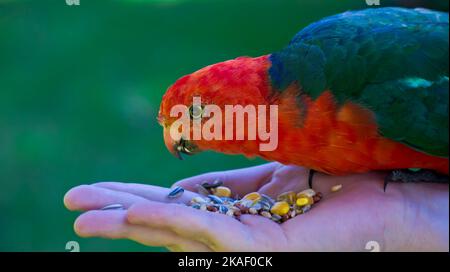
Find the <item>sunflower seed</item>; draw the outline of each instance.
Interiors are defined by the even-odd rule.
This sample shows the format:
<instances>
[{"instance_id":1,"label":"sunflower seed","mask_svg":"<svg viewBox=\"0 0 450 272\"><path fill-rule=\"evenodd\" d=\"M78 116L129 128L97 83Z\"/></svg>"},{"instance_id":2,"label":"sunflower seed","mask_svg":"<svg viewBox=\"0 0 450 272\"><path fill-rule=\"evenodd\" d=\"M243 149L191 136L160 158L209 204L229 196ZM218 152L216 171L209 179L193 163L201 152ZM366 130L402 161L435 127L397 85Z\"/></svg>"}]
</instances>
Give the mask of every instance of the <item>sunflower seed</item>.
<instances>
[{"instance_id":1,"label":"sunflower seed","mask_svg":"<svg viewBox=\"0 0 450 272\"><path fill-rule=\"evenodd\" d=\"M178 186L171 190L172 191L168 194L168 198L177 198L181 196L185 190L181 187Z\"/></svg>"},{"instance_id":2,"label":"sunflower seed","mask_svg":"<svg viewBox=\"0 0 450 272\"><path fill-rule=\"evenodd\" d=\"M212 183L210 183L206 182L201 185L206 189L209 189L216 188L224 184L223 183L223 182L219 180L216 180Z\"/></svg>"},{"instance_id":3,"label":"sunflower seed","mask_svg":"<svg viewBox=\"0 0 450 272\"><path fill-rule=\"evenodd\" d=\"M270 203L265 200L261 200L258 204L260 205L263 210L270 211L270 210L273 205L270 204Z\"/></svg>"},{"instance_id":4,"label":"sunflower seed","mask_svg":"<svg viewBox=\"0 0 450 272\"><path fill-rule=\"evenodd\" d=\"M229 197L221 197L221 199L222 199L224 203L234 204L237 200Z\"/></svg>"},{"instance_id":5,"label":"sunflower seed","mask_svg":"<svg viewBox=\"0 0 450 272\"><path fill-rule=\"evenodd\" d=\"M270 204L271 206L274 205L275 201L275 200L268 196L264 194L261 194L262 200L263 201L264 201Z\"/></svg>"},{"instance_id":6,"label":"sunflower seed","mask_svg":"<svg viewBox=\"0 0 450 272\"><path fill-rule=\"evenodd\" d=\"M216 204L223 204L223 200L221 198L214 195L208 195L208 198L214 202Z\"/></svg>"},{"instance_id":7,"label":"sunflower seed","mask_svg":"<svg viewBox=\"0 0 450 272\"><path fill-rule=\"evenodd\" d=\"M125 209L123 205L121 204L111 204L106 206L102 208L100 209L102 210L123 210Z\"/></svg>"},{"instance_id":8,"label":"sunflower seed","mask_svg":"<svg viewBox=\"0 0 450 272\"><path fill-rule=\"evenodd\" d=\"M218 208L220 213L225 214L228 212L228 208L227 207L223 205L219 205Z\"/></svg>"},{"instance_id":9,"label":"sunflower seed","mask_svg":"<svg viewBox=\"0 0 450 272\"><path fill-rule=\"evenodd\" d=\"M276 214L272 214L271 219L274 221L280 221L282 218L282 216Z\"/></svg>"},{"instance_id":10,"label":"sunflower seed","mask_svg":"<svg viewBox=\"0 0 450 272\"><path fill-rule=\"evenodd\" d=\"M303 213L305 213L311 209L311 205L306 205L308 206L304 206L302 209Z\"/></svg>"},{"instance_id":11,"label":"sunflower seed","mask_svg":"<svg viewBox=\"0 0 450 272\"><path fill-rule=\"evenodd\" d=\"M262 209L262 205L258 202L258 203L252 205L251 208L253 208L258 211Z\"/></svg>"}]
</instances>

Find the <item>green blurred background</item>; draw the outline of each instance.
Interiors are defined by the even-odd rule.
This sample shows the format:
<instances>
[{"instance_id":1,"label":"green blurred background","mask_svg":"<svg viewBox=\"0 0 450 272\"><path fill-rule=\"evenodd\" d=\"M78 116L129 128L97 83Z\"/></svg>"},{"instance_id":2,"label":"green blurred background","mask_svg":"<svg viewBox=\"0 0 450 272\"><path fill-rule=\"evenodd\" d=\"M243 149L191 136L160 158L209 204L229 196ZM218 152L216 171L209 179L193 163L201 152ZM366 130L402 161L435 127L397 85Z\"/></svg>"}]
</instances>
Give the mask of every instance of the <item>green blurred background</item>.
<instances>
[{"instance_id":1,"label":"green blurred background","mask_svg":"<svg viewBox=\"0 0 450 272\"><path fill-rule=\"evenodd\" d=\"M65 251L66 242L74 240L79 242L81 251L160 251L165 249L145 247L130 241L79 238L73 233L72 225L77 214L65 210L62 199L66 191L76 185L107 180L137 182L168 186L178 179L208 171L238 168L262 163L262 160L248 160L240 156L228 156L208 152L180 161L171 156L165 149L162 138L162 130L155 120L161 98L167 87L179 77L207 65L244 55L259 56L282 48L299 29L322 17L352 9L368 8L364 0L196 0L130 0L126 1L80 0L80 6L68 6L64 0L15 1L11 0L0 0L0 251ZM381 1L382 6L393 5L426 6L448 11L448 1Z\"/></svg>"}]
</instances>

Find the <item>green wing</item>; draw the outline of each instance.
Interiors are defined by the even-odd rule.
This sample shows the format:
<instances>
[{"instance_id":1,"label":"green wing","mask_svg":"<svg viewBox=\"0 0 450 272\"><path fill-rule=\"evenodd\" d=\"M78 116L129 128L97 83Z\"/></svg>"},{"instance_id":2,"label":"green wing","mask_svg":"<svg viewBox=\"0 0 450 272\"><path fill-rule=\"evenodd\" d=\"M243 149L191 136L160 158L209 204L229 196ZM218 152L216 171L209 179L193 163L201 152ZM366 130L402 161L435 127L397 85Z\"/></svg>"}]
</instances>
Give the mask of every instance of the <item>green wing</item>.
<instances>
[{"instance_id":1,"label":"green wing","mask_svg":"<svg viewBox=\"0 0 450 272\"><path fill-rule=\"evenodd\" d=\"M326 89L331 89L339 102L352 101L359 103L374 111L381 133L386 137L403 143L423 152L436 156L448 157L448 92L449 82L448 43L449 27L448 14L423 9L379 8L345 13L326 18L305 28L297 34L286 48L271 55L272 66L269 71L272 83L281 92L294 81L300 84L305 92L316 98Z\"/></svg>"}]
</instances>

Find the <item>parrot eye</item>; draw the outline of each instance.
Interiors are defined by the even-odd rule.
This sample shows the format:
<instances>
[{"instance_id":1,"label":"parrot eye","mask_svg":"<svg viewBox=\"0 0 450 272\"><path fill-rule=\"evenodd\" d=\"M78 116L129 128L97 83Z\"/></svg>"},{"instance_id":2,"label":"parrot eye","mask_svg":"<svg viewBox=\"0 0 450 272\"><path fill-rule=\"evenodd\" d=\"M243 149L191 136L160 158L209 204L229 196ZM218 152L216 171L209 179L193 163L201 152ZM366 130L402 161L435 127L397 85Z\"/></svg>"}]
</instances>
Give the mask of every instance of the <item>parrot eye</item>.
<instances>
[{"instance_id":1,"label":"parrot eye","mask_svg":"<svg viewBox=\"0 0 450 272\"><path fill-rule=\"evenodd\" d=\"M204 111L204 107L203 105L201 106L195 105L191 105L189 108L189 112L190 116L192 119L196 119L201 118Z\"/></svg>"}]
</instances>

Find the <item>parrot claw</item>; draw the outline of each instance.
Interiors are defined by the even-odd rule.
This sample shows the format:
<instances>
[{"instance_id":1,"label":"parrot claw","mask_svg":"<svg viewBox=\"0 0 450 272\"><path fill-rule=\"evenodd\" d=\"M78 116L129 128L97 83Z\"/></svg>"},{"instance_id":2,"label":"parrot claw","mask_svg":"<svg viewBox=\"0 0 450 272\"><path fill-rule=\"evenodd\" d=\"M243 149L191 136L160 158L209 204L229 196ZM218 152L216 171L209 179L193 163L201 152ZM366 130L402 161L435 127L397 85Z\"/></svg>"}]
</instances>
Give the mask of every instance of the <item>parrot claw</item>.
<instances>
[{"instance_id":1,"label":"parrot claw","mask_svg":"<svg viewBox=\"0 0 450 272\"><path fill-rule=\"evenodd\" d=\"M309 172L308 181L308 185L310 189L312 189L313 177L316 171L312 169L310 169Z\"/></svg>"},{"instance_id":2,"label":"parrot claw","mask_svg":"<svg viewBox=\"0 0 450 272\"><path fill-rule=\"evenodd\" d=\"M449 183L449 176L441 174L431 170L423 169L418 170L402 169L394 170L387 175L384 180L384 184L383 189L386 193L386 189L389 182L393 182L414 183L418 182L435 183Z\"/></svg>"}]
</instances>

